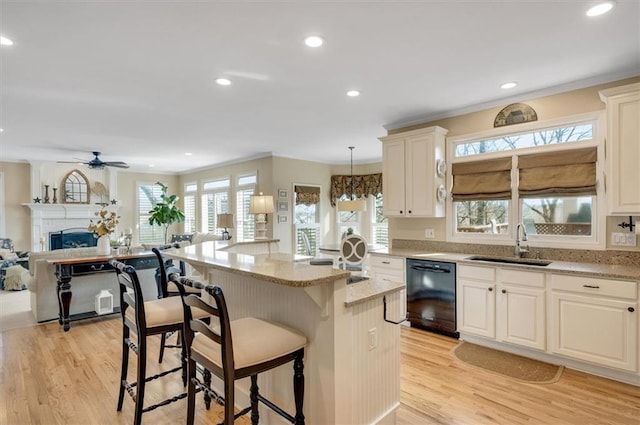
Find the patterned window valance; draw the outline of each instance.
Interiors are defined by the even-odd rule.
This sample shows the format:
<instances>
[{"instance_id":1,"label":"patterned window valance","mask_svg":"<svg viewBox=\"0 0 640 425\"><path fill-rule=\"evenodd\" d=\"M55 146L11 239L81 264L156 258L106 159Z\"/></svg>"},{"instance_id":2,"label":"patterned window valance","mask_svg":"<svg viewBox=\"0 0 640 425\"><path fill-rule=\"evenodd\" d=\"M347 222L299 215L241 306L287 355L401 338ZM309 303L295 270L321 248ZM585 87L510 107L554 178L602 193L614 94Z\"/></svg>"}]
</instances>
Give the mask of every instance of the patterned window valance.
<instances>
[{"instance_id":1,"label":"patterned window valance","mask_svg":"<svg viewBox=\"0 0 640 425\"><path fill-rule=\"evenodd\" d=\"M296 195L295 199L296 205L312 205L320 203L320 188L311 186L301 186L295 185L294 190Z\"/></svg>"},{"instance_id":2,"label":"patterned window valance","mask_svg":"<svg viewBox=\"0 0 640 425\"><path fill-rule=\"evenodd\" d=\"M378 174L360 175L337 175L331 176L331 190L330 197L332 206L335 207L337 199L344 195L351 198L351 179L353 176L353 185L355 194L359 198L366 197L370 195L376 196L382 193L382 173L376 173Z\"/></svg>"}]
</instances>

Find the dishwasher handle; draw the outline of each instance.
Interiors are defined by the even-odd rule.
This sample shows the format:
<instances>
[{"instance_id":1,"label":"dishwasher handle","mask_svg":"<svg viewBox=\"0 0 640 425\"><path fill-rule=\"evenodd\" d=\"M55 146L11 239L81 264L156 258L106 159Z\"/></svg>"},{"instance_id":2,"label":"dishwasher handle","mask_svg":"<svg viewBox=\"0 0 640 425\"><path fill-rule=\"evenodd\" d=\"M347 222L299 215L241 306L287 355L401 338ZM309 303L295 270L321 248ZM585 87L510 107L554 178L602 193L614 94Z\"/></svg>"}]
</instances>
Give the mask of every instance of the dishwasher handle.
<instances>
[{"instance_id":1,"label":"dishwasher handle","mask_svg":"<svg viewBox=\"0 0 640 425\"><path fill-rule=\"evenodd\" d=\"M437 273L452 273L449 269L437 267L438 266L420 265L410 265L411 269L419 271L423 271Z\"/></svg>"}]
</instances>

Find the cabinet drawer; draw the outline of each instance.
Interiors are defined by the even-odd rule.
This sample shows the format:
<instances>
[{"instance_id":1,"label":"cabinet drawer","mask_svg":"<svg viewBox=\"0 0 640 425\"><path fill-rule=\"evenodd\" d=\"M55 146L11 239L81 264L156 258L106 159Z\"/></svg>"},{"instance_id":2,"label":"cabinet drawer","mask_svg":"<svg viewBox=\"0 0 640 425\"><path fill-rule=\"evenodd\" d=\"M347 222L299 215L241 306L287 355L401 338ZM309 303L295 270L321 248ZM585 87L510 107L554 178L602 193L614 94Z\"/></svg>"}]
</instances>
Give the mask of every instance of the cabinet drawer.
<instances>
[{"instance_id":1,"label":"cabinet drawer","mask_svg":"<svg viewBox=\"0 0 640 425\"><path fill-rule=\"evenodd\" d=\"M404 271L405 263L404 258L384 256L374 255L370 255L370 266L373 268L381 268L399 270Z\"/></svg>"},{"instance_id":2,"label":"cabinet drawer","mask_svg":"<svg viewBox=\"0 0 640 425\"><path fill-rule=\"evenodd\" d=\"M509 284L542 288L544 288L545 284L544 273L509 269L500 269L500 281L505 284Z\"/></svg>"},{"instance_id":3,"label":"cabinet drawer","mask_svg":"<svg viewBox=\"0 0 640 425\"><path fill-rule=\"evenodd\" d=\"M457 269L457 273L458 277L470 279L475 280L495 281L496 277L496 269L493 267L484 267L465 265L458 265Z\"/></svg>"},{"instance_id":4,"label":"cabinet drawer","mask_svg":"<svg viewBox=\"0 0 640 425\"><path fill-rule=\"evenodd\" d=\"M373 271L372 276L375 278L373 279L389 282L405 283L404 277L402 273L388 273Z\"/></svg>"},{"instance_id":5,"label":"cabinet drawer","mask_svg":"<svg viewBox=\"0 0 640 425\"><path fill-rule=\"evenodd\" d=\"M552 289L574 292L584 294L588 294L624 298L634 300L637 298L637 287L638 283L634 281L627 281L575 276L552 274L551 279L551 285Z\"/></svg>"},{"instance_id":6,"label":"cabinet drawer","mask_svg":"<svg viewBox=\"0 0 640 425\"><path fill-rule=\"evenodd\" d=\"M72 276L77 276L82 275L99 273L104 272L113 272L113 267L107 262L94 262L96 263L75 264L71 266Z\"/></svg>"}]
</instances>

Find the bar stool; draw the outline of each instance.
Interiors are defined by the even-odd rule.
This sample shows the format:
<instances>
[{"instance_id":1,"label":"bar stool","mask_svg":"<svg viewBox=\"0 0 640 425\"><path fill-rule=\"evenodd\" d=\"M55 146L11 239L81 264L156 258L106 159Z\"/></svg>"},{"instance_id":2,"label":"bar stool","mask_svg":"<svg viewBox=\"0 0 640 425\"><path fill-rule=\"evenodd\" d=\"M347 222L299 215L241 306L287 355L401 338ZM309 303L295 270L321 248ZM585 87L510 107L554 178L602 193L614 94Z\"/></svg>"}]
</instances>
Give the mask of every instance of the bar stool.
<instances>
[{"instance_id":1,"label":"bar stool","mask_svg":"<svg viewBox=\"0 0 640 425\"><path fill-rule=\"evenodd\" d=\"M178 290L173 282L168 282L167 276L169 271L179 271L181 276L185 276L185 266L184 262L180 261L179 266L175 266L172 259L167 259L161 254L166 250L174 248L180 248L189 245L190 241L182 241L169 244L156 248L152 248L152 252L156 255L159 265L156 275L156 282L158 289L158 298L165 298L173 296L180 296ZM174 333L168 333L162 335L159 354L159 363L162 363L164 354L165 348L180 348L179 342L181 338L178 333L178 343L168 346L167 341ZM187 292L200 295L202 290L189 287Z\"/></svg>"},{"instance_id":2,"label":"bar stool","mask_svg":"<svg viewBox=\"0 0 640 425\"><path fill-rule=\"evenodd\" d=\"M188 367L187 412L187 425L193 425L195 412L195 396L197 391L203 390L219 401L224 399L224 421L222 425L232 425L235 419L251 411L251 423L255 425L259 423L258 404L261 402L279 415L295 425L304 425L305 419L303 412L304 387L303 360L307 338L298 332L279 324L256 318L250 317L230 321L225 299L221 287L208 285L171 273L168 280L176 283L181 295L184 307L184 329ZM257 383L258 374L293 361L294 374L293 379L295 408L295 416L291 415L260 394ZM250 405L234 416L234 381L250 376ZM196 362L224 381L224 397L220 397L208 384L200 381L196 375ZM208 303L201 298L187 293L185 287L203 288L213 299L215 306ZM192 314L204 310L208 315L218 317L218 323L210 326Z\"/></svg>"},{"instance_id":3,"label":"bar stool","mask_svg":"<svg viewBox=\"0 0 640 425\"><path fill-rule=\"evenodd\" d=\"M186 356L184 341L181 347L181 366L160 373L151 377L146 376L147 336L181 331L183 327L184 309L180 298L172 297L145 301L138 276L134 267L112 259L110 264L115 270L119 285L121 315L123 322L122 357L120 384L117 411L122 411L125 389L135 402L134 425L140 425L142 418L142 414L186 397L186 392L148 407L143 408L146 383L177 371L182 371L183 384L186 385ZM129 349L137 355L137 381L130 384L127 380L129 358ZM137 344L129 337L132 330L137 336ZM206 313L198 311L195 317L202 317Z\"/></svg>"}]
</instances>

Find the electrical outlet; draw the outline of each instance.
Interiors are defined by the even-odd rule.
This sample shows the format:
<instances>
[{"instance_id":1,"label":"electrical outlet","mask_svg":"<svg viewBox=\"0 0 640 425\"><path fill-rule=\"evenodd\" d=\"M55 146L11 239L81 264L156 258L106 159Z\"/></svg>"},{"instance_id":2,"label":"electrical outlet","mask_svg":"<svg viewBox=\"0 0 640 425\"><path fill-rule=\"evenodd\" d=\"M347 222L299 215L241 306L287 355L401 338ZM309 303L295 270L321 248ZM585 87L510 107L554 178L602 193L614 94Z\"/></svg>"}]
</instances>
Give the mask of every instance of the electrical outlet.
<instances>
[{"instance_id":1,"label":"electrical outlet","mask_svg":"<svg viewBox=\"0 0 640 425\"><path fill-rule=\"evenodd\" d=\"M367 349L372 350L377 347L378 340L377 333L377 328L373 328L369 329L368 333L369 345Z\"/></svg>"},{"instance_id":2,"label":"electrical outlet","mask_svg":"<svg viewBox=\"0 0 640 425\"><path fill-rule=\"evenodd\" d=\"M635 247L637 242L635 233L631 232L625 233L617 232L611 233L611 245L620 246L628 246Z\"/></svg>"},{"instance_id":3,"label":"electrical outlet","mask_svg":"<svg viewBox=\"0 0 640 425\"><path fill-rule=\"evenodd\" d=\"M425 238L435 238L435 230L431 228L425 228Z\"/></svg>"}]
</instances>

